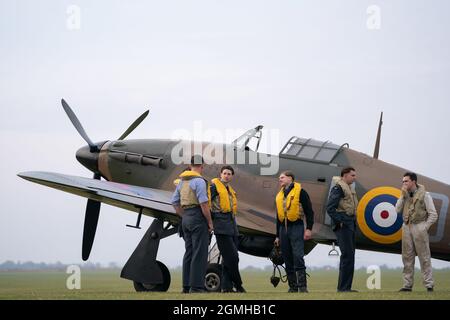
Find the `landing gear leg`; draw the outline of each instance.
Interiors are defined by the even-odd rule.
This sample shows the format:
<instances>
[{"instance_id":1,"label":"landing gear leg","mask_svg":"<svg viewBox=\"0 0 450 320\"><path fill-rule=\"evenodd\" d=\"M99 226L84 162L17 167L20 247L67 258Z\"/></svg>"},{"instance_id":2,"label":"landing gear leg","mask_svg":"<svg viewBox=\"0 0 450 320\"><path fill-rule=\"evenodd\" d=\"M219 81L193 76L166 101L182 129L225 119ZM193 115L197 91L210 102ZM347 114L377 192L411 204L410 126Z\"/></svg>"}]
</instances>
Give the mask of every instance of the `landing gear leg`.
<instances>
[{"instance_id":1,"label":"landing gear leg","mask_svg":"<svg viewBox=\"0 0 450 320\"><path fill-rule=\"evenodd\" d=\"M223 274L223 266L221 263L222 258L216 241L215 245L210 246L208 257L208 264L205 279L205 287L207 291L212 292L220 292L222 288Z\"/></svg>"},{"instance_id":2,"label":"landing gear leg","mask_svg":"<svg viewBox=\"0 0 450 320\"><path fill-rule=\"evenodd\" d=\"M161 262L156 260L160 240L169 236L177 232L177 227L176 227L169 223L164 228L164 221L160 219L155 219L134 251L121 271L121 277L133 281L136 291L167 291L170 285L171 280L170 273L166 266Z\"/></svg>"}]
</instances>

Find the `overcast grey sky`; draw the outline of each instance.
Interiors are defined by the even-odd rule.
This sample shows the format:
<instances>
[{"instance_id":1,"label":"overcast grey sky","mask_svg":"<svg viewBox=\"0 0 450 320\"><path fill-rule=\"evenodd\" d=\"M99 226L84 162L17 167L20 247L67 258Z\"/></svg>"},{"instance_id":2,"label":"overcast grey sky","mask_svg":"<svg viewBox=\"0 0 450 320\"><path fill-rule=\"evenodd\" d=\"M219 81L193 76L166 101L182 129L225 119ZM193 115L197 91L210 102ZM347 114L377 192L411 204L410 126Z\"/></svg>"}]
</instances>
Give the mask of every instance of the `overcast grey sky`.
<instances>
[{"instance_id":1,"label":"overcast grey sky","mask_svg":"<svg viewBox=\"0 0 450 320\"><path fill-rule=\"evenodd\" d=\"M74 109L92 140L97 141L117 138L137 116L150 106L151 115L129 138L168 138L180 127L192 131L194 121L201 120L205 129L247 129L261 123L268 130L279 130L279 146L268 146L266 151L276 154L288 138L294 135L332 141L338 144L348 142L352 148L368 154L372 154L380 110L385 114L380 158L444 182L450 183L449 155L450 43L449 1L258 1L16 1L0 0L0 161L2 169L0 227L0 263L9 260L81 263L81 241L86 199L24 181L15 176L18 172L34 170L51 171L90 177L90 173L75 160L75 153L84 143L62 110L60 100L63 96ZM146 230L125 229L125 224L135 223L135 214L103 205L96 238L90 261L105 263L126 261ZM159 259L172 267L182 264L183 242L176 236L161 243ZM397 255L357 251L357 265L382 264L401 266L401 257ZM327 257L328 247L320 245L306 259L308 265L337 264L337 260ZM241 254L241 265L268 266L268 260ZM380 11L379 30L373 11L367 9L374 4ZM434 267L448 267L450 263L434 260ZM79 30L76 27L76 13L71 5L80 10ZM152 219L144 218L142 225L147 228Z\"/></svg>"}]
</instances>

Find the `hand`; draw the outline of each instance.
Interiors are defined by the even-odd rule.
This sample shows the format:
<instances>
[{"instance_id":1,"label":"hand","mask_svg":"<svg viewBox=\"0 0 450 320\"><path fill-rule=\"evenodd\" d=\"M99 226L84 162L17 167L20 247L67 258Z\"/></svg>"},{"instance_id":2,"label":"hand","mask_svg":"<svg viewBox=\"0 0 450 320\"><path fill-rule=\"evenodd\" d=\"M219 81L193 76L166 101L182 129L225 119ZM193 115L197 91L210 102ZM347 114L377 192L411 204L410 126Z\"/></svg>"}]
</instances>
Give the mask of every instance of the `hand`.
<instances>
[{"instance_id":1,"label":"hand","mask_svg":"<svg viewBox=\"0 0 450 320\"><path fill-rule=\"evenodd\" d=\"M306 228L304 235L304 240L310 240L312 236L311 230L307 229Z\"/></svg>"},{"instance_id":2,"label":"hand","mask_svg":"<svg viewBox=\"0 0 450 320\"><path fill-rule=\"evenodd\" d=\"M208 221L208 231L210 235L214 230L213 229L213 224L211 220L209 223Z\"/></svg>"},{"instance_id":3,"label":"hand","mask_svg":"<svg viewBox=\"0 0 450 320\"><path fill-rule=\"evenodd\" d=\"M406 187L404 186L402 186L401 190L403 198L404 196L405 198L408 194L408 191Z\"/></svg>"},{"instance_id":4,"label":"hand","mask_svg":"<svg viewBox=\"0 0 450 320\"><path fill-rule=\"evenodd\" d=\"M276 238L275 238L274 242L274 246L277 247L279 247L279 243L280 245L279 241L280 242L278 237Z\"/></svg>"}]
</instances>

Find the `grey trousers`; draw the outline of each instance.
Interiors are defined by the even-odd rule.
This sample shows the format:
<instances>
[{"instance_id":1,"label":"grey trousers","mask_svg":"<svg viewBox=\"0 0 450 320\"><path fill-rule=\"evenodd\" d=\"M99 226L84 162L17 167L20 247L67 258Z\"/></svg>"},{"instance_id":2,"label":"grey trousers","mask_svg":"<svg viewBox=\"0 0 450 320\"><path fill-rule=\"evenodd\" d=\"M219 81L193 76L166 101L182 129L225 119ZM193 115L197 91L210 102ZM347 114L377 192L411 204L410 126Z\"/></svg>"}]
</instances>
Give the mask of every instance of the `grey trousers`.
<instances>
[{"instance_id":1,"label":"grey trousers","mask_svg":"<svg viewBox=\"0 0 450 320\"><path fill-rule=\"evenodd\" d=\"M200 207L193 208L184 210L182 221L183 238L185 242L185 253L183 259L183 269L182 273L183 283L183 287L188 287L196 289L203 289L207 266L208 254L209 238L207 222L202 213Z\"/></svg>"},{"instance_id":2,"label":"grey trousers","mask_svg":"<svg viewBox=\"0 0 450 320\"><path fill-rule=\"evenodd\" d=\"M353 226L348 226L348 224L343 224L342 227L338 226L335 231L339 248L341 252L340 260L338 281L337 290L340 291L348 291L352 289L352 284L354 275L355 255L355 232Z\"/></svg>"},{"instance_id":3,"label":"grey trousers","mask_svg":"<svg viewBox=\"0 0 450 320\"><path fill-rule=\"evenodd\" d=\"M220 235L216 234L216 239L219 250L223 258L223 276L222 289L233 289L233 283L235 288L242 286L242 281L239 269L238 240L237 236L224 235Z\"/></svg>"},{"instance_id":4,"label":"grey trousers","mask_svg":"<svg viewBox=\"0 0 450 320\"><path fill-rule=\"evenodd\" d=\"M421 268L424 286L431 289L434 285L432 274L431 257L429 242L429 238L426 221L415 224L403 224L402 229L402 258L404 266L403 271L403 288L412 288L414 283L414 274L415 256L418 256Z\"/></svg>"},{"instance_id":5,"label":"grey trousers","mask_svg":"<svg viewBox=\"0 0 450 320\"><path fill-rule=\"evenodd\" d=\"M283 258L285 262L287 275L294 275L296 271L301 271L306 269L305 265L304 256L304 225L303 221L298 223L288 225L287 233L283 222L280 226L279 233L281 249Z\"/></svg>"}]
</instances>

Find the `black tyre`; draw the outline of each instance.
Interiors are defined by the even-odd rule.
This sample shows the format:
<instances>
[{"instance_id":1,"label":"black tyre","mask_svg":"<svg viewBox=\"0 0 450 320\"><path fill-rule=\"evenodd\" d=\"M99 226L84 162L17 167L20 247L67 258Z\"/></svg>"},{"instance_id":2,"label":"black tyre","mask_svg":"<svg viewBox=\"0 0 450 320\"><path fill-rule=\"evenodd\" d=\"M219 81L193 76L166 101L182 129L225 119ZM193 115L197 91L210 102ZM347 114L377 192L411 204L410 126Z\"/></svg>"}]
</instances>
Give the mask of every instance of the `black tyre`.
<instances>
[{"instance_id":1,"label":"black tyre","mask_svg":"<svg viewBox=\"0 0 450 320\"><path fill-rule=\"evenodd\" d=\"M139 282L133 281L134 287L137 292L166 292L170 286L171 281L171 277L170 273L168 269L162 262L158 261L156 261L162 273L163 281L161 284L144 284Z\"/></svg>"},{"instance_id":2,"label":"black tyre","mask_svg":"<svg viewBox=\"0 0 450 320\"><path fill-rule=\"evenodd\" d=\"M205 278L205 287L207 291L212 292L219 292L221 291L222 279L222 264L213 263L212 264L208 264L208 265Z\"/></svg>"}]
</instances>

